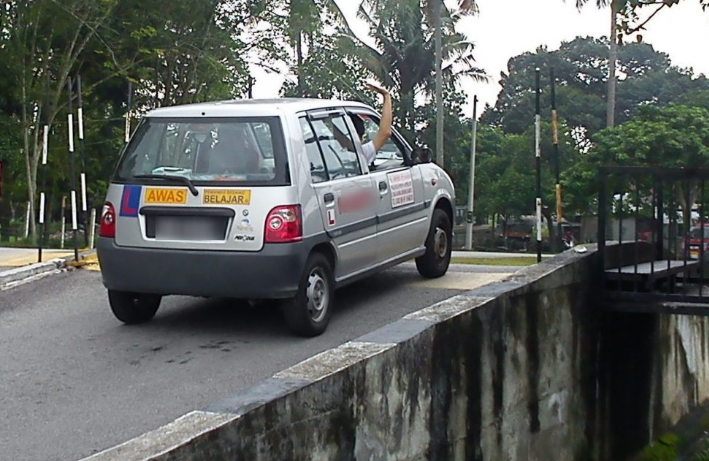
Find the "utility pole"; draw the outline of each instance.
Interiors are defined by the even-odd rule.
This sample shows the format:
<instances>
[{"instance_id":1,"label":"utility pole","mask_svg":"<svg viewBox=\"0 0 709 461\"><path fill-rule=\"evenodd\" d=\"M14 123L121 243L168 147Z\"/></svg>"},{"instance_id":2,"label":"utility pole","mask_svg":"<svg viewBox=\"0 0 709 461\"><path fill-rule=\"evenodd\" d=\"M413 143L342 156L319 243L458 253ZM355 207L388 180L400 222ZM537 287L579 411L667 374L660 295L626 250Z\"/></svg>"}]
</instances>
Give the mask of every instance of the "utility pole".
<instances>
[{"instance_id":1,"label":"utility pole","mask_svg":"<svg viewBox=\"0 0 709 461\"><path fill-rule=\"evenodd\" d=\"M542 246L542 213L541 178L541 122L540 101L541 97L540 76L540 69L536 68L536 103L535 126L535 149L536 171L536 190L537 194L536 203L537 225L537 263L541 262Z\"/></svg>"},{"instance_id":2,"label":"utility pole","mask_svg":"<svg viewBox=\"0 0 709 461\"><path fill-rule=\"evenodd\" d=\"M40 194L39 213L39 219L40 229L38 239L38 262L42 262L43 241L45 233L45 205L46 197L45 193L46 189L47 168L48 158L48 147L49 127L45 120L43 127L43 131L42 158L41 162L42 168L42 190ZM28 209L28 215L29 213L29 207Z\"/></svg>"},{"instance_id":3,"label":"utility pole","mask_svg":"<svg viewBox=\"0 0 709 461\"><path fill-rule=\"evenodd\" d=\"M436 86L435 90L436 96L436 163L440 168L445 168L444 159L444 115L443 92L442 65L443 56L442 55L442 29L441 10L444 6L442 1L435 0L434 5L435 49L435 74Z\"/></svg>"},{"instance_id":4,"label":"utility pole","mask_svg":"<svg viewBox=\"0 0 709 461\"><path fill-rule=\"evenodd\" d=\"M466 237L465 250L473 250L473 238L474 216L474 198L475 176L476 149L477 127L477 107L478 99L476 94L474 98L472 126L471 160L470 167L470 179L468 205L467 220Z\"/></svg>"},{"instance_id":5,"label":"utility pole","mask_svg":"<svg viewBox=\"0 0 709 461\"><path fill-rule=\"evenodd\" d=\"M70 76L67 81L68 97L68 113L67 117L68 123L68 141L70 157L70 183L71 191L70 196L71 204L72 226L73 237L74 255L75 260L79 261L78 244L78 219L76 181L76 163L74 147L73 112L73 83Z\"/></svg>"},{"instance_id":6,"label":"utility pole","mask_svg":"<svg viewBox=\"0 0 709 461\"><path fill-rule=\"evenodd\" d=\"M128 80L127 105L127 111L125 115L125 129L124 140L127 144L130 140L131 129L132 107L132 95L133 97L132 81Z\"/></svg>"},{"instance_id":7,"label":"utility pole","mask_svg":"<svg viewBox=\"0 0 709 461\"><path fill-rule=\"evenodd\" d=\"M553 240L558 252L563 249L562 243L562 221L563 217L562 208L562 190L560 180L560 159L559 148L558 125L558 116L556 104L555 81L554 69L552 67L550 71L551 89L552 119L554 159L555 170L556 190L556 207L557 229L557 236Z\"/></svg>"},{"instance_id":8,"label":"utility pole","mask_svg":"<svg viewBox=\"0 0 709 461\"><path fill-rule=\"evenodd\" d=\"M81 172L80 176L81 182L81 198L82 202L81 207L81 221L84 227L84 238L85 246L88 246L88 217L87 184L85 150L84 134L83 113L82 87L81 76L77 75L78 109L78 132L80 145L81 163Z\"/></svg>"}]
</instances>

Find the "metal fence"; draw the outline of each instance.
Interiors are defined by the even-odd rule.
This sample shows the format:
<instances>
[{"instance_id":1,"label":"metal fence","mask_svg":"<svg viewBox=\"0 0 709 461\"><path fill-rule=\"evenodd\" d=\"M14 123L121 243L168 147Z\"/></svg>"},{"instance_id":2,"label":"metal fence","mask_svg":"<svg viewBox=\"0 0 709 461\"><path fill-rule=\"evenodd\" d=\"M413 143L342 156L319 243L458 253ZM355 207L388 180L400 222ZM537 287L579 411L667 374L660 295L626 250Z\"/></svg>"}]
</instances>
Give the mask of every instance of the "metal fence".
<instances>
[{"instance_id":1,"label":"metal fence","mask_svg":"<svg viewBox=\"0 0 709 461\"><path fill-rule=\"evenodd\" d=\"M706 212L709 212L709 193L706 184L709 179L709 169L696 169L688 168L674 169L639 167L602 167L599 176L598 217L598 238L604 298L620 309L641 311L666 310L692 314L703 313L709 306L709 273L705 264L709 261L709 225Z\"/></svg>"}]
</instances>

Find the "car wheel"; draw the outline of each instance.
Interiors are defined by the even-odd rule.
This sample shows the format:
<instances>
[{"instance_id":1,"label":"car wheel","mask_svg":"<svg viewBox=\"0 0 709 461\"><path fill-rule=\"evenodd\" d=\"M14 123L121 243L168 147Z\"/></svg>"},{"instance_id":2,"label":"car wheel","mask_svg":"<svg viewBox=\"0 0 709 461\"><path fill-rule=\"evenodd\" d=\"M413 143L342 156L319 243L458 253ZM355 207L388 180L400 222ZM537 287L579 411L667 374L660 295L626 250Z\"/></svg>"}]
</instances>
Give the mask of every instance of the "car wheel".
<instances>
[{"instance_id":1,"label":"car wheel","mask_svg":"<svg viewBox=\"0 0 709 461\"><path fill-rule=\"evenodd\" d=\"M307 337L318 336L324 332L329 322L334 298L334 279L331 264L323 254L315 253L308 260L299 287L297 295L283 304L283 314L288 327L297 335Z\"/></svg>"},{"instance_id":2,"label":"car wheel","mask_svg":"<svg viewBox=\"0 0 709 461\"><path fill-rule=\"evenodd\" d=\"M139 324L148 322L154 317L160 305L162 297L158 295L137 294L119 291L109 290L108 295L110 307L115 317L122 322L128 324Z\"/></svg>"},{"instance_id":3,"label":"car wheel","mask_svg":"<svg viewBox=\"0 0 709 461\"><path fill-rule=\"evenodd\" d=\"M426 248L425 254L416 259L416 266L419 272L423 277L430 278L435 278L443 276L447 271L450 264L452 247L452 228L449 216L442 209L435 209L433 215L432 224L425 244Z\"/></svg>"}]
</instances>

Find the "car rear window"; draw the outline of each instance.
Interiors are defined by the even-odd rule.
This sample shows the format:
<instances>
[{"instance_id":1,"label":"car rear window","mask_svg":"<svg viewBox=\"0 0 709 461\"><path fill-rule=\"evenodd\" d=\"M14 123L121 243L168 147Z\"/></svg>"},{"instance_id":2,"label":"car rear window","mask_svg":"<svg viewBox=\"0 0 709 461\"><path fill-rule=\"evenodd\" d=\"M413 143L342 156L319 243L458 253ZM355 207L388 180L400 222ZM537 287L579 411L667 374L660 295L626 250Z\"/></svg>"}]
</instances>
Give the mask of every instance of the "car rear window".
<instances>
[{"instance_id":1,"label":"car rear window","mask_svg":"<svg viewBox=\"0 0 709 461\"><path fill-rule=\"evenodd\" d=\"M701 227L693 227L690 231L690 238L696 239L700 239L703 238L709 240L709 227L704 227L704 235L702 238L702 234Z\"/></svg>"},{"instance_id":2,"label":"car rear window","mask_svg":"<svg viewBox=\"0 0 709 461\"><path fill-rule=\"evenodd\" d=\"M263 185L289 185L286 149L279 117L241 118L177 118L173 119L148 117L142 121L119 162L114 178L118 182L126 182L140 175L177 175L186 177L197 184L212 182Z\"/></svg>"}]
</instances>

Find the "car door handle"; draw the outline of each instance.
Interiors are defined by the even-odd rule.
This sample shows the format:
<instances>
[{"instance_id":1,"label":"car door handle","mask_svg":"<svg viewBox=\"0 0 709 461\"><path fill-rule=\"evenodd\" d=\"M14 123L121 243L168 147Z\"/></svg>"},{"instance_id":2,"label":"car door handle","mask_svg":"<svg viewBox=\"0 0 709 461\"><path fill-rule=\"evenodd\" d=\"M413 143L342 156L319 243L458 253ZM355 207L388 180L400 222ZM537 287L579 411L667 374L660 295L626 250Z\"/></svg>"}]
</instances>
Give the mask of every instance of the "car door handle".
<instances>
[{"instance_id":1,"label":"car door handle","mask_svg":"<svg viewBox=\"0 0 709 461\"><path fill-rule=\"evenodd\" d=\"M330 203L334 202L335 198L334 194L332 193L326 193L323 198L325 203Z\"/></svg>"},{"instance_id":2,"label":"car door handle","mask_svg":"<svg viewBox=\"0 0 709 461\"><path fill-rule=\"evenodd\" d=\"M380 193L381 192L385 192L388 190L388 186L386 182L383 181L378 183L380 184L378 185Z\"/></svg>"}]
</instances>

